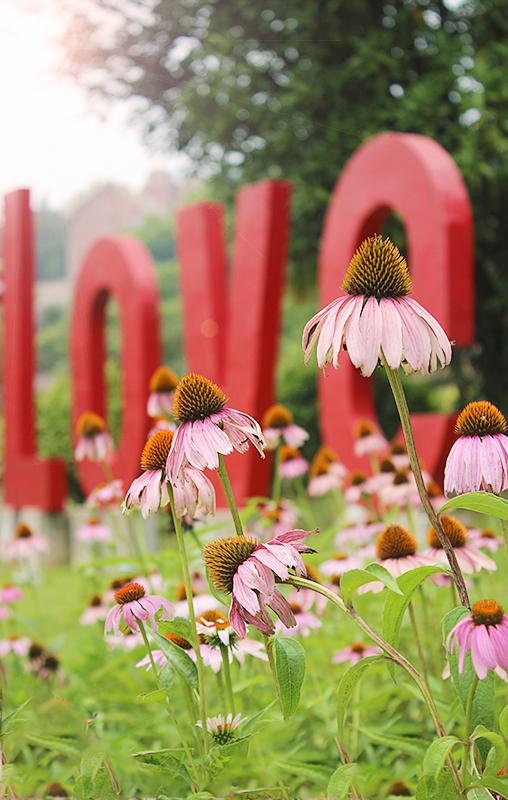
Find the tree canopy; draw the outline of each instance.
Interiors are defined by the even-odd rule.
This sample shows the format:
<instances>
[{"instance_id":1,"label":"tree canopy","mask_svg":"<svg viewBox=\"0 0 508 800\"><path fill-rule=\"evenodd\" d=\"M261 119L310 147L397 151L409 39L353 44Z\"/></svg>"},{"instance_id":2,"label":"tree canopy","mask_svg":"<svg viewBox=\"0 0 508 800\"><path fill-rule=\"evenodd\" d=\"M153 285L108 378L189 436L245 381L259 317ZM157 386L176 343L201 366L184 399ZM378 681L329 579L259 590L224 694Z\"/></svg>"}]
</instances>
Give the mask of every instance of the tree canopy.
<instances>
[{"instance_id":1,"label":"tree canopy","mask_svg":"<svg viewBox=\"0 0 508 800\"><path fill-rule=\"evenodd\" d=\"M503 75L508 53L508 18L503 0L374 2L367 0L288 3L277 0L107 0L69 4L68 68L82 83L105 98L133 98L147 135L159 147L187 152L199 174L211 180L215 196L230 202L237 185L267 177L284 177L294 183L291 271L292 287L302 290L312 284L319 237L331 189L344 163L365 139L384 130L417 132L434 138L450 151L465 177L474 206L478 297L478 346L462 354L460 361L465 395L486 391L494 402L501 402L508 387L508 378L499 373L499 360L508 358L508 311L505 299L508 279L504 266L508 255L508 231L501 221L506 211L505 186L508 175L508 86ZM489 345L492 355L482 356L482 345Z\"/></svg>"}]
</instances>

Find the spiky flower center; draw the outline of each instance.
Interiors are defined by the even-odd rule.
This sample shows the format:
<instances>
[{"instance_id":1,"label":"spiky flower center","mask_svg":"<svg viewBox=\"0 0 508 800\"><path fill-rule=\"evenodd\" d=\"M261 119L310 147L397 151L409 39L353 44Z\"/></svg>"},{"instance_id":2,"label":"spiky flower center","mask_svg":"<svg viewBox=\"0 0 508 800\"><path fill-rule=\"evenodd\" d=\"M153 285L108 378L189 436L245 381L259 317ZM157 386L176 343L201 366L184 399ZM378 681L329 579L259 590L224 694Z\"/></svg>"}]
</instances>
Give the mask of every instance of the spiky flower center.
<instances>
[{"instance_id":1,"label":"spiky flower center","mask_svg":"<svg viewBox=\"0 0 508 800\"><path fill-rule=\"evenodd\" d=\"M402 471L395 473L393 481L394 485L401 485L409 483L409 479L408 474Z\"/></svg>"},{"instance_id":2,"label":"spiky flower center","mask_svg":"<svg viewBox=\"0 0 508 800\"><path fill-rule=\"evenodd\" d=\"M489 626L500 624L503 618L503 607L494 600L482 600L477 602L473 605L471 610L474 624Z\"/></svg>"},{"instance_id":3,"label":"spiky flower center","mask_svg":"<svg viewBox=\"0 0 508 800\"><path fill-rule=\"evenodd\" d=\"M35 660L41 657L44 653L44 649L42 645L34 641L30 646L28 652L28 656L29 660Z\"/></svg>"},{"instance_id":4,"label":"spiky flower center","mask_svg":"<svg viewBox=\"0 0 508 800\"><path fill-rule=\"evenodd\" d=\"M327 474L330 470L331 465L337 462L337 455L333 449L323 444L316 453L312 461L310 468L310 472L311 476L316 477L320 475Z\"/></svg>"},{"instance_id":5,"label":"spiky flower center","mask_svg":"<svg viewBox=\"0 0 508 800\"><path fill-rule=\"evenodd\" d=\"M274 404L265 413L263 420L263 427L268 428L283 429L294 423L293 422L293 415L283 404Z\"/></svg>"},{"instance_id":6,"label":"spiky flower center","mask_svg":"<svg viewBox=\"0 0 508 800\"><path fill-rule=\"evenodd\" d=\"M177 587L175 594L177 601L182 601L186 599L186 588L184 582ZM197 595L197 591L196 591L195 587L191 586L191 592L193 597Z\"/></svg>"},{"instance_id":7,"label":"spiky flower center","mask_svg":"<svg viewBox=\"0 0 508 800\"><path fill-rule=\"evenodd\" d=\"M226 723L217 730L212 732L212 737L218 745L225 745L230 743L236 739L235 733L227 723Z\"/></svg>"},{"instance_id":8,"label":"spiky flower center","mask_svg":"<svg viewBox=\"0 0 508 800\"><path fill-rule=\"evenodd\" d=\"M166 639L182 649L187 650L192 649L192 644L185 638L171 632L164 633Z\"/></svg>"},{"instance_id":9,"label":"spiky flower center","mask_svg":"<svg viewBox=\"0 0 508 800\"><path fill-rule=\"evenodd\" d=\"M113 580L110 584L110 589L114 592L123 587L133 582L132 576L121 577Z\"/></svg>"},{"instance_id":10,"label":"spiky flower center","mask_svg":"<svg viewBox=\"0 0 508 800\"><path fill-rule=\"evenodd\" d=\"M117 604L122 605L139 600L145 596L145 590L143 586L135 582L127 585L117 590L114 595L115 600Z\"/></svg>"},{"instance_id":11,"label":"spiky flower center","mask_svg":"<svg viewBox=\"0 0 508 800\"><path fill-rule=\"evenodd\" d=\"M342 551L335 551L332 557L332 560L337 561L344 561L348 559L349 557L347 553Z\"/></svg>"},{"instance_id":12,"label":"spiky flower center","mask_svg":"<svg viewBox=\"0 0 508 800\"><path fill-rule=\"evenodd\" d=\"M204 562L213 583L219 592L226 594L232 593L233 588L233 578L239 566L250 557L258 545L258 541L254 537L246 536L235 536L227 538L214 540L205 547L203 553Z\"/></svg>"},{"instance_id":13,"label":"spiky flower center","mask_svg":"<svg viewBox=\"0 0 508 800\"><path fill-rule=\"evenodd\" d=\"M404 528L398 525L390 525L381 532L377 538L376 543L376 551L377 557L381 560L402 558L414 555L417 550L417 540L411 533Z\"/></svg>"},{"instance_id":14,"label":"spiky flower center","mask_svg":"<svg viewBox=\"0 0 508 800\"><path fill-rule=\"evenodd\" d=\"M178 383L178 378L175 372L169 368L164 366L160 366L154 372L150 380L150 391L153 393L168 393L175 390Z\"/></svg>"},{"instance_id":15,"label":"spiky flower center","mask_svg":"<svg viewBox=\"0 0 508 800\"><path fill-rule=\"evenodd\" d=\"M360 486L366 482L367 478L367 476L362 472L357 471L357 472L352 473L351 478L351 485L354 486Z\"/></svg>"},{"instance_id":16,"label":"spiky flower center","mask_svg":"<svg viewBox=\"0 0 508 800\"><path fill-rule=\"evenodd\" d=\"M477 436L482 437L488 435L495 435L505 432L507 425L504 415L500 412L498 408L488 401L478 401L470 403L462 410L457 419L456 426L456 434L463 436Z\"/></svg>"},{"instance_id":17,"label":"spiky flower center","mask_svg":"<svg viewBox=\"0 0 508 800\"><path fill-rule=\"evenodd\" d=\"M288 445L283 445L280 449L280 458L281 464L301 457L300 451L296 448L292 447Z\"/></svg>"},{"instance_id":18,"label":"spiky flower center","mask_svg":"<svg viewBox=\"0 0 508 800\"><path fill-rule=\"evenodd\" d=\"M223 630L229 627L230 623L226 616L216 609L211 609L201 614L197 621L208 627L218 630Z\"/></svg>"},{"instance_id":19,"label":"spiky flower center","mask_svg":"<svg viewBox=\"0 0 508 800\"><path fill-rule=\"evenodd\" d=\"M29 526L23 523L19 523L16 527L15 532L15 537L19 539L25 539L32 538L33 534Z\"/></svg>"},{"instance_id":20,"label":"spiky flower center","mask_svg":"<svg viewBox=\"0 0 508 800\"><path fill-rule=\"evenodd\" d=\"M100 595L98 594L94 594L90 599L89 603L89 607L98 607L102 605L102 599Z\"/></svg>"},{"instance_id":21,"label":"spiky flower center","mask_svg":"<svg viewBox=\"0 0 508 800\"><path fill-rule=\"evenodd\" d=\"M64 786L60 783L55 781L50 783L46 788L44 795L51 797L68 797L68 794Z\"/></svg>"},{"instance_id":22,"label":"spiky flower center","mask_svg":"<svg viewBox=\"0 0 508 800\"><path fill-rule=\"evenodd\" d=\"M391 783L388 790L388 795L399 796L411 796L413 792L410 788L403 780L398 780Z\"/></svg>"},{"instance_id":23,"label":"spiky flower center","mask_svg":"<svg viewBox=\"0 0 508 800\"><path fill-rule=\"evenodd\" d=\"M294 615L300 614L304 611L300 603L296 602L291 602L290 605L292 611Z\"/></svg>"},{"instance_id":24,"label":"spiky flower center","mask_svg":"<svg viewBox=\"0 0 508 800\"><path fill-rule=\"evenodd\" d=\"M223 410L226 404L227 399L221 388L206 377L192 373L183 377L176 388L173 405L174 416L181 422L192 422L204 419Z\"/></svg>"},{"instance_id":25,"label":"spiky flower center","mask_svg":"<svg viewBox=\"0 0 508 800\"><path fill-rule=\"evenodd\" d=\"M358 654L363 654L366 648L365 644L361 642L353 642L350 647L351 651Z\"/></svg>"},{"instance_id":26,"label":"spiky flower center","mask_svg":"<svg viewBox=\"0 0 508 800\"><path fill-rule=\"evenodd\" d=\"M432 498L441 497L443 494L442 488L435 481L431 481L427 487L428 496Z\"/></svg>"},{"instance_id":27,"label":"spiky flower center","mask_svg":"<svg viewBox=\"0 0 508 800\"><path fill-rule=\"evenodd\" d=\"M101 416L93 412L85 412L80 415L76 424L76 428L78 437L91 438L95 437L97 435L105 432L107 428L105 421Z\"/></svg>"},{"instance_id":28,"label":"spiky flower center","mask_svg":"<svg viewBox=\"0 0 508 800\"><path fill-rule=\"evenodd\" d=\"M357 423L355 429L354 434L356 438L364 438L373 435L376 431L376 427L372 421L368 420L362 420Z\"/></svg>"},{"instance_id":29,"label":"spiky flower center","mask_svg":"<svg viewBox=\"0 0 508 800\"><path fill-rule=\"evenodd\" d=\"M497 537L496 532L491 529L485 529L481 530L481 537L487 539L497 539Z\"/></svg>"},{"instance_id":30,"label":"spiky flower center","mask_svg":"<svg viewBox=\"0 0 508 800\"><path fill-rule=\"evenodd\" d=\"M101 520L97 517L92 517L88 519L87 524L87 525L92 526L96 526L101 524Z\"/></svg>"},{"instance_id":31,"label":"spiky flower center","mask_svg":"<svg viewBox=\"0 0 508 800\"><path fill-rule=\"evenodd\" d=\"M319 571L314 564L312 564L305 562L306 573L306 577L311 580L317 583L322 583L322 577Z\"/></svg>"},{"instance_id":32,"label":"spiky flower center","mask_svg":"<svg viewBox=\"0 0 508 800\"><path fill-rule=\"evenodd\" d=\"M393 462L389 459L386 458L381 461L380 466L380 472L387 474L396 471L395 464L394 466Z\"/></svg>"},{"instance_id":33,"label":"spiky flower center","mask_svg":"<svg viewBox=\"0 0 508 800\"><path fill-rule=\"evenodd\" d=\"M391 454L396 456L401 455L406 455L407 451L404 445L400 442L396 442L391 445L390 450Z\"/></svg>"},{"instance_id":34,"label":"spiky flower center","mask_svg":"<svg viewBox=\"0 0 508 800\"><path fill-rule=\"evenodd\" d=\"M411 281L406 261L396 246L388 239L384 239L379 234L364 240L355 253L349 264L343 283L344 290L350 295L358 295L373 296L379 299L384 298L399 298L408 294L411 290Z\"/></svg>"},{"instance_id":35,"label":"spiky flower center","mask_svg":"<svg viewBox=\"0 0 508 800\"><path fill-rule=\"evenodd\" d=\"M440 515L440 522L441 526L453 548L460 548L466 545L468 538L467 528L456 518L450 515ZM442 545L434 528L429 528L427 535L428 544L435 549L441 549Z\"/></svg>"},{"instance_id":36,"label":"spiky flower center","mask_svg":"<svg viewBox=\"0 0 508 800\"><path fill-rule=\"evenodd\" d=\"M141 468L143 471L164 469L171 447L174 435L172 431L166 430L161 430L154 433L147 441L143 449L141 457Z\"/></svg>"}]
</instances>

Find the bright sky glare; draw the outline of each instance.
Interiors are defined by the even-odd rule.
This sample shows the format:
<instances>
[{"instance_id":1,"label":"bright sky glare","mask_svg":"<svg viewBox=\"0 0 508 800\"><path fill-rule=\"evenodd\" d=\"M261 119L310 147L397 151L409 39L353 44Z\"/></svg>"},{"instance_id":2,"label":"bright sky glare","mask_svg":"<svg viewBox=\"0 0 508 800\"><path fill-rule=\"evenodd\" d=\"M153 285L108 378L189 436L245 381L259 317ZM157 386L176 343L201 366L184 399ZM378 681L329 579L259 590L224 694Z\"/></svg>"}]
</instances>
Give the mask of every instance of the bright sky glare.
<instances>
[{"instance_id":1,"label":"bright sky glare","mask_svg":"<svg viewBox=\"0 0 508 800\"><path fill-rule=\"evenodd\" d=\"M17 188L29 187L36 206L45 200L53 207L61 209L75 196L98 182L115 181L136 189L141 187L152 170L163 169L177 177L182 174L184 159L176 155L151 154L143 143L140 134L129 120L129 109L117 107L108 112L107 118L101 119L92 111L86 93L70 79L63 77L57 70L61 55L56 39L62 24L51 4L43 0L0 0L0 195Z\"/></svg>"}]
</instances>

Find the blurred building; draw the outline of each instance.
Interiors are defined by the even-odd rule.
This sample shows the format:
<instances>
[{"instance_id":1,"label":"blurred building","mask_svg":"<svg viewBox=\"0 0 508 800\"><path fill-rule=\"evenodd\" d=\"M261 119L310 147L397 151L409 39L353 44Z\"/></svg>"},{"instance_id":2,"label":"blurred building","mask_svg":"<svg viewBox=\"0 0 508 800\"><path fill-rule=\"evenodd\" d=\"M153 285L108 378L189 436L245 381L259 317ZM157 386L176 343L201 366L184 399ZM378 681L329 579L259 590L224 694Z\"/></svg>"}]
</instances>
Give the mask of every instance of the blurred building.
<instances>
[{"instance_id":1,"label":"blurred building","mask_svg":"<svg viewBox=\"0 0 508 800\"><path fill-rule=\"evenodd\" d=\"M68 214L67 259L67 275L72 281L76 275L85 253L93 242L100 237L120 233L138 226L150 215L159 216L166 216L181 202L184 185L174 185L166 172L157 171L151 174L142 190L136 194L123 186L111 183L95 188L75 204Z\"/></svg>"}]
</instances>

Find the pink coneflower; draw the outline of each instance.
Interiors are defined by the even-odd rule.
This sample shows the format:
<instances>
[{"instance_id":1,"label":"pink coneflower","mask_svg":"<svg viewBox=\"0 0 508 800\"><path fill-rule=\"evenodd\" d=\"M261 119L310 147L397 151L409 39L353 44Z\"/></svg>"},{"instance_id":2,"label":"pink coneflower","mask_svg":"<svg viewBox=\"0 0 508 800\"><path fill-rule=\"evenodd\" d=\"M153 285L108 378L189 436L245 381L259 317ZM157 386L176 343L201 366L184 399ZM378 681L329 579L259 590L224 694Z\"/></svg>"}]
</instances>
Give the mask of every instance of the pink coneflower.
<instances>
[{"instance_id":1,"label":"pink coneflower","mask_svg":"<svg viewBox=\"0 0 508 800\"><path fill-rule=\"evenodd\" d=\"M371 420L361 420L357 425L355 429L355 435L354 452L357 457L377 455L386 451L388 444L387 440L376 425Z\"/></svg>"},{"instance_id":2,"label":"pink coneflower","mask_svg":"<svg viewBox=\"0 0 508 800\"><path fill-rule=\"evenodd\" d=\"M156 418L165 416L171 412L176 388L178 384L178 377L169 367L161 366L156 369L151 378L150 383L150 393L147 404L147 413L149 417Z\"/></svg>"},{"instance_id":3,"label":"pink coneflower","mask_svg":"<svg viewBox=\"0 0 508 800\"><path fill-rule=\"evenodd\" d=\"M227 399L221 389L205 377L195 374L190 374L181 379L176 389L173 407L174 416L180 424L174 436L173 444L167 462L167 470L172 483L176 481L185 462L198 469L217 469L219 465L218 455L229 455L235 450L242 453L248 449L249 443L253 444L263 458L264 441L260 427L256 420L247 414L226 406Z\"/></svg>"},{"instance_id":4,"label":"pink coneflower","mask_svg":"<svg viewBox=\"0 0 508 800\"><path fill-rule=\"evenodd\" d=\"M304 598L300 598L300 592L293 592L287 598L295 618L296 624L291 628L287 630L279 619L276 623L276 631L284 631L290 635L299 635L307 637L314 631L321 627L321 620L311 611L307 608L305 602L301 602Z\"/></svg>"},{"instance_id":5,"label":"pink coneflower","mask_svg":"<svg viewBox=\"0 0 508 800\"><path fill-rule=\"evenodd\" d=\"M258 510L261 517L261 526L262 532L266 532L266 528L277 535L288 530L294 529L298 519L298 514L293 506L286 500L263 502L258 505Z\"/></svg>"},{"instance_id":6,"label":"pink coneflower","mask_svg":"<svg viewBox=\"0 0 508 800\"><path fill-rule=\"evenodd\" d=\"M279 468L280 474L283 479L290 480L302 477L308 472L309 466L308 462L300 453L299 449L286 445L282 445L280 449L280 463Z\"/></svg>"},{"instance_id":7,"label":"pink coneflower","mask_svg":"<svg viewBox=\"0 0 508 800\"><path fill-rule=\"evenodd\" d=\"M207 730L218 745L225 745L230 743L235 740L236 736L234 732L244 721L240 714L234 716L230 712L225 718L222 714L214 717L207 718L206 723ZM199 727L203 726L200 719L196 724Z\"/></svg>"},{"instance_id":8,"label":"pink coneflower","mask_svg":"<svg viewBox=\"0 0 508 800\"><path fill-rule=\"evenodd\" d=\"M327 560L320 564L319 568L323 575L330 576L340 576L349 570L361 567L362 561L357 555L351 555L342 551L337 551Z\"/></svg>"},{"instance_id":9,"label":"pink coneflower","mask_svg":"<svg viewBox=\"0 0 508 800\"><path fill-rule=\"evenodd\" d=\"M354 525L347 527L336 535L335 540L336 546L340 548L347 544L362 545L373 542L373 537L382 531L386 525L383 521L379 522L371 521L358 525Z\"/></svg>"},{"instance_id":10,"label":"pink coneflower","mask_svg":"<svg viewBox=\"0 0 508 800\"><path fill-rule=\"evenodd\" d=\"M18 587L9 583L5 583L0 589L0 604L4 603L8 604L19 601L23 596L23 591Z\"/></svg>"},{"instance_id":11,"label":"pink coneflower","mask_svg":"<svg viewBox=\"0 0 508 800\"><path fill-rule=\"evenodd\" d=\"M404 470L408 469L410 465L410 460L405 445L399 441L395 441L390 445L389 457L394 464L397 470Z\"/></svg>"},{"instance_id":12,"label":"pink coneflower","mask_svg":"<svg viewBox=\"0 0 508 800\"><path fill-rule=\"evenodd\" d=\"M387 486L391 485L396 472L396 468L393 462L389 458L385 458L380 462L378 472L377 472L366 480L365 489L368 494L375 494Z\"/></svg>"},{"instance_id":13,"label":"pink coneflower","mask_svg":"<svg viewBox=\"0 0 508 800\"><path fill-rule=\"evenodd\" d=\"M468 529L468 535L475 547L483 548L488 550L491 552L496 552L503 543L503 539L499 536L491 529Z\"/></svg>"},{"instance_id":14,"label":"pink coneflower","mask_svg":"<svg viewBox=\"0 0 508 800\"><path fill-rule=\"evenodd\" d=\"M218 601L208 591L201 594L192 581L193 601L195 615L198 616L205 611L218 605ZM186 597L184 584L183 584L176 590L176 601L174 605L175 616L180 616L187 617L189 612Z\"/></svg>"},{"instance_id":15,"label":"pink coneflower","mask_svg":"<svg viewBox=\"0 0 508 800\"><path fill-rule=\"evenodd\" d=\"M332 449L325 445L318 450L313 459L310 466L310 478L307 489L309 496L314 497L323 496L332 491L341 489L348 472L346 467L339 462L335 453Z\"/></svg>"},{"instance_id":16,"label":"pink coneflower","mask_svg":"<svg viewBox=\"0 0 508 800\"><path fill-rule=\"evenodd\" d=\"M116 605L109 610L105 621L105 632L111 631L119 632L121 621L134 632L138 631L138 621L148 622L156 629L155 614L161 609L161 619L170 619L173 612L172 607L168 600L158 595L150 595L145 593L144 587L136 583L131 583L115 592Z\"/></svg>"},{"instance_id":17,"label":"pink coneflower","mask_svg":"<svg viewBox=\"0 0 508 800\"><path fill-rule=\"evenodd\" d=\"M5 658L7 654L11 653L19 657L26 657L30 648L31 642L28 638L14 635L0 641L0 658Z\"/></svg>"},{"instance_id":18,"label":"pink coneflower","mask_svg":"<svg viewBox=\"0 0 508 800\"><path fill-rule=\"evenodd\" d=\"M152 436L159 431L164 430L175 432L177 427L174 423L169 421L166 417L155 419L153 426L149 430L147 438L148 439Z\"/></svg>"},{"instance_id":19,"label":"pink coneflower","mask_svg":"<svg viewBox=\"0 0 508 800\"><path fill-rule=\"evenodd\" d=\"M416 539L411 533L401 526L397 525L389 525L378 536L376 542L376 554L380 563L396 578L408 571L417 567L429 565L432 561L424 554L417 554L418 544ZM384 585L376 580L361 587L358 593L377 592L383 591Z\"/></svg>"},{"instance_id":20,"label":"pink coneflower","mask_svg":"<svg viewBox=\"0 0 508 800\"><path fill-rule=\"evenodd\" d=\"M14 536L3 543L2 548L3 554L8 561L16 562L20 562L31 559L35 556L44 553L48 550L48 543L45 537L34 533L25 523L19 523L16 527Z\"/></svg>"},{"instance_id":21,"label":"pink coneflower","mask_svg":"<svg viewBox=\"0 0 508 800\"><path fill-rule=\"evenodd\" d=\"M307 431L294 423L293 415L284 405L277 404L270 407L266 412L263 419L263 434L267 449L274 450L282 442L291 447L300 448L309 437L309 435Z\"/></svg>"},{"instance_id":22,"label":"pink coneflower","mask_svg":"<svg viewBox=\"0 0 508 800\"><path fill-rule=\"evenodd\" d=\"M439 510L446 500L441 486L431 478L430 480L426 481L426 489L432 505L436 511Z\"/></svg>"},{"instance_id":23,"label":"pink coneflower","mask_svg":"<svg viewBox=\"0 0 508 800\"><path fill-rule=\"evenodd\" d=\"M143 449L141 457L141 475L133 481L127 493L121 511L128 511L134 507L139 506L143 517L146 518L163 506L169 504L169 498L167 485L166 464L172 443L174 434L170 431L159 431L149 438Z\"/></svg>"},{"instance_id":24,"label":"pink coneflower","mask_svg":"<svg viewBox=\"0 0 508 800\"><path fill-rule=\"evenodd\" d=\"M389 240L376 236L364 240L351 260L342 285L347 294L333 301L313 317L305 326L302 343L307 362L314 347L317 346L317 360L320 368L331 362L337 369L340 355L345 346L353 365L361 369L363 376L370 376L380 361L395 370L402 366L407 373L417 371L425 374L447 365L451 359L451 345L441 326L419 303L407 296L411 289L411 281L406 261L399 251Z\"/></svg>"},{"instance_id":25,"label":"pink coneflower","mask_svg":"<svg viewBox=\"0 0 508 800\"><path fill-rule=\"evenodd\" d=\"M218 673L222 666L222 653L226 647L229 664L235 659L242 665L247 654L267 662L266 650L261 642L247 638L239 639L228 619L227 614L217 609L211 608L197 616L197 630L202 642L200 649L204 664L211 667L214 672Z\"/></svg>"},{"instance_id":26,"label":"pink coneflower","mask_svg":"<svg viewBox=\"0 0 508 800\"><path fill-rule=\"evenodd\" d=\"M179 477L173 484L173 490L176 514L182 517L187 514L191 519L215 514L216 502L215 490L211 482L200 469L189 466L184 466Z\"/></svg>"},{"instance_id":27,"label":"pink coneflower","mask_svg":"<svg viewBox=\"0 0 508 800\"><path fill-rule=\"evenodd\" d=\"M400 508L406 506L418 506L420 502L418 491L413 474L407 471L397 471L393 476L392 482L388 485L384 486L379 492L379 496L383 504L388 507L396 506Z\"/></svg>"},{"instance_id":28,"label":"pink coneflower","mask_svg":"<svg viewBox=\"0 0 508 800\"><path fill-rule=\"evenodd\" d=\"M168 661L167 657L162 650L155 649L151 651L152 658L148 655L144 656L141 660L136 663L136 667L140 669L145 668L147 672L152 669L152 659L155 664L158 669L161 669L167 665Z\"/></svg>"},{"instance_id":29,"label":"pink coneflower","mask_svg":"<svg viewBox=\"0 0 508 800\"><path fill-rule=\"evenodd\" d=\"M457 417L456 432L459 437L452 447L446 461L444 486L446 495L453 493L459 494L483 490L499 494L508 488L508 438L505 434L507 425L505 417L494 405L486 401L470 402Z\"/></svg>"},{"instance_id":30,"label":"pink coneflower","mask_svg":"<svg viewBox=\"0 0 508 800\"><path fill-rule=\"evenodd\" d=\"M93 625L97 622L106 620L109 608L104 604L100 595L96 594L90 598L88 607L85 610L80 617L80 624L86 626Z\"/></svg>"},{"instance_id":31,"label":"pink coneflower","mask_svg":"<svg viewBox=\"0 0 508 800\"><path fill-rule=\"evenodd\" d=\"M10 618L11 614L11 613L10 609L6 606L4 605L0 605L0 621L6 620L6 619Z\"/></svg>"},{"instance_id":32,"label":"pink coneflower","mask_svg":"<svg viewBox=\"0 0 508 800\"><path fill-rule=\"evenodd\" d=\"M107 541L111 536L111 529L106 525L97 517L88 518L88 521L77 530L76 535L77 540L90 543L101 542Z\"/></svg>"},{"instance_id":33,"label":"pink coneflower","mask_svg":"<svg viewBox=\"0 0 508 800\"><path fill-rule=\"evenodd\" d=\"M111 436L107 429L106 423L102 417L93 412L84 412L78 419L76 426L76 430L78 438L74 453L75 461L81 461L85 459L96 461L106 461L113 451L113 441Z\"/></svg>"},{"instance_id":34,"label":"pink coneflower","mask_svg":"<svg viewBox=\"0 0 508 800\"><path fill-rule=\"evenodd\" d=\"M447 637L446 644L448 650L453 653L458 649L458 671L463 674L466 654L470 651L474 668L480 680L485 679L489 669L494 670L498 667L505 671L508 667L508 617L503 613L503 609L496 601L490 600L477 601L472 607L471 613L462 618L452 629Z\"/></svg>"},{"instance_id":35,"label":"pink coneflower","mask_svg":"<svg viewBox=\"0 0 508 800\"><path fill-rule=\"evenodd\" d=\"M483 569L490 571L497 571L497 565L493 560L473 544L469 544L467 529L458 519L450 515L440 515L440 525L452 545L460 569L465 573L469 574L478 572ZM447 564L448 560L437 535L433 528L429 528L427 535L427 541L430 547L424 554L431 562Z\"/></svg>"},{"instance_id":36,"label":"pink coneflower","mask_svg":"<svg viewBox=\"0 0 508 800\"><path fill-rule=\"evenodd\" d=\"M89 494L86 500L87 505L93 508L107 508L111 506L117 506L124 496L123 482L119 479L115 479L107 483L105 483L98 486Z\"/></svg>"},{"instance_id":37,"label":"pink coneflower","mask_svg":"<svg viewBox=\"0 0 508 800\"><path fill-rule=\"evenodd\" d=\"M289 570L294 569L297 575L306 575L306 568L300 553L314 551L303 544L304 538L312 532L300 530L293 530L279 535L266 543L261 543L254 537L237 536L213 541L205 547L203 555L208 572L217 590L224 594L232 594L232 602L229 618L232 626L237 634L243 638L246 634L246 623L251 624L267 634L273 633L274 626L266 608L270 607L288 628L297 624L289 603L275 587L276 578L285 582L290 575Z\"/></svg>"},{"instance_id":38,"label":"pink coneflower","mask_svg":"<svg viewBox=\"0 0 508 800\"><path fill-rule=\"evenodd\" d=\"M332 663L342 663L347 661L353 664L357 664L362 658L378 655L382 652L379 647L367 645L361 642L354 642L349 646L340 650L335 653L332 658Z\"/></svg>"},{"instance_id":39,"label":"pink coneflower","mask_svg":"<svg viewBox=\"0 0 508 800\"><path fill-rule=\"evenodd\" d=\"M360 471L356 471L351 474L349 480L349 484L344 491L344 496L346 501L351 504L359 502L364 497L369 495L370 493L367 488L367 483L368 479L366 474Z\"/></svg>"},{"instance_id":40,"label":"pink coneflower","mask_svg":"<svg viewBox=\"0 0 508 800\"><path fill-rule=\"evenodd\" d=\"M106 642L108 646L114 649L121 649L130 652L144 644L143 639L140 633L136 633L129 629L128 629L123 633L117 633L106 636Z\"/></svg>"}]
</instances>

